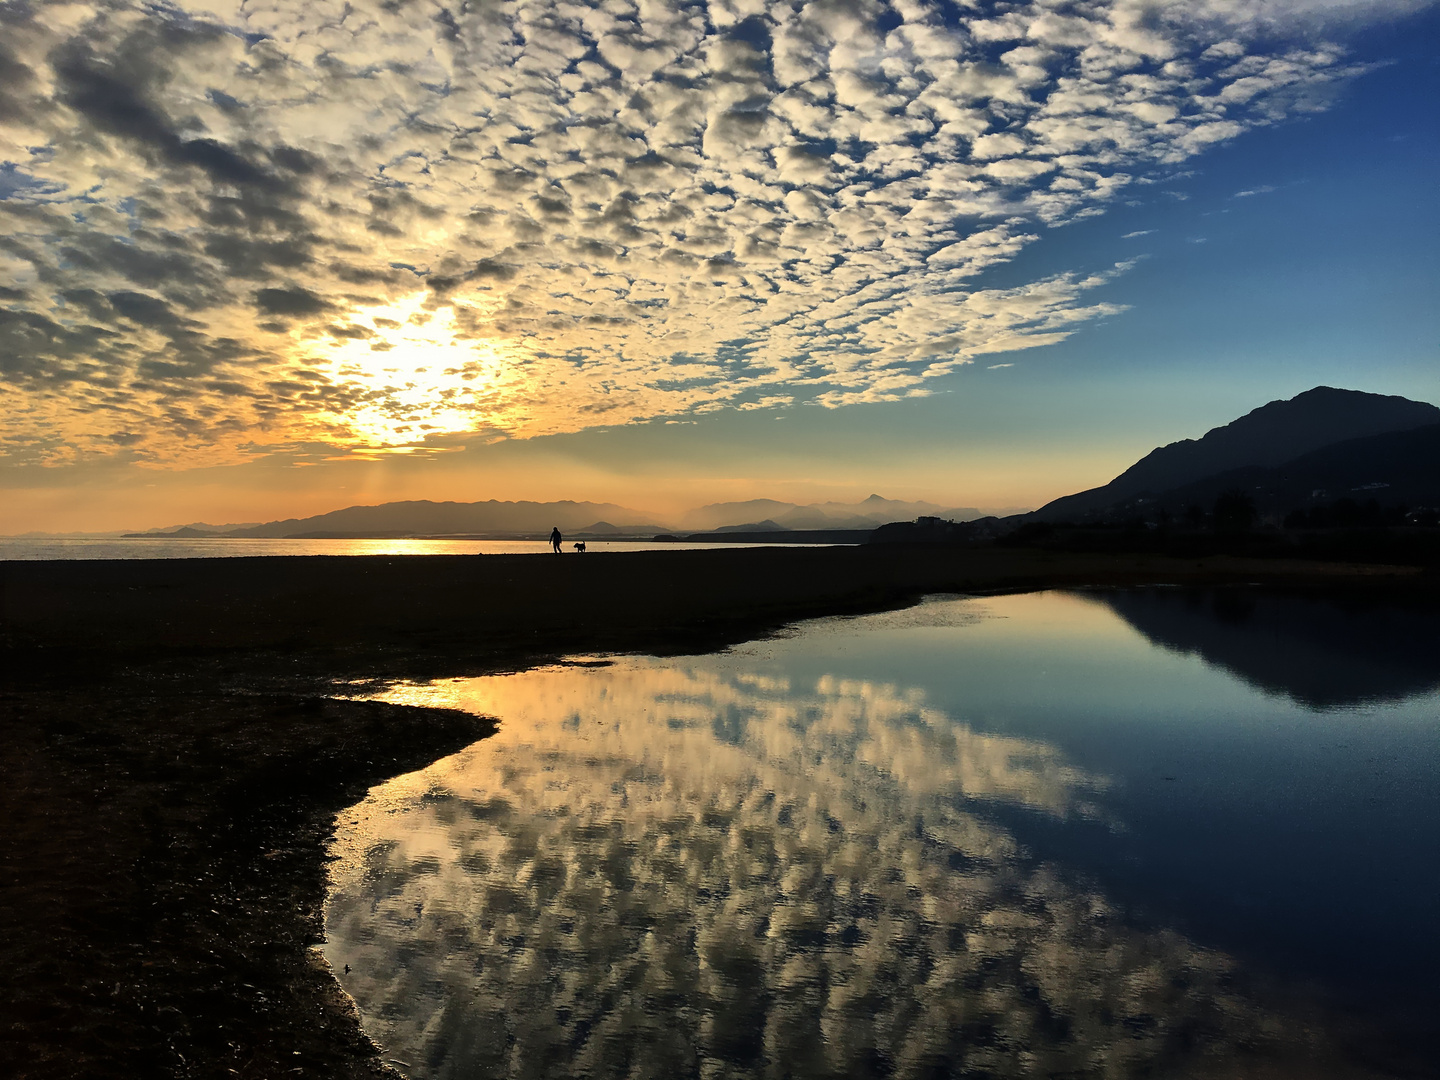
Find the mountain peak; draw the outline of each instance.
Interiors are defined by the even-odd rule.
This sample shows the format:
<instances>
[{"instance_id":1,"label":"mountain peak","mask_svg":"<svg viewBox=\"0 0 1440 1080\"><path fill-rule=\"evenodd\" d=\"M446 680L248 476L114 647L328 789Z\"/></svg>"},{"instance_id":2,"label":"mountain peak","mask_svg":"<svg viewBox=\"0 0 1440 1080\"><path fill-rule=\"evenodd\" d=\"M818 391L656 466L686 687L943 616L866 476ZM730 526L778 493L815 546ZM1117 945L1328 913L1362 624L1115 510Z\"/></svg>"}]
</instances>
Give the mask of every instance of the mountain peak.
<instances>
[{"instance_id":1,"label":"mountain peak","mask_svg":"<svg viewBox=\"0 0 1440 1080\"><path fill-rule=\"evenodd\" d=\"M1391 432L1404 431L1440 422L1440 410L1433 405L1400 397L1318 385L1291 398L1271 401L1197 439L1184 439L1155 449L1104 486L1054 501L1036 513L1046 519L1060 520L1098 510L1128 498L1173 489L1229 470L1255 466L1273 468L1332 444Z\"/></svg>"}]
</instances>

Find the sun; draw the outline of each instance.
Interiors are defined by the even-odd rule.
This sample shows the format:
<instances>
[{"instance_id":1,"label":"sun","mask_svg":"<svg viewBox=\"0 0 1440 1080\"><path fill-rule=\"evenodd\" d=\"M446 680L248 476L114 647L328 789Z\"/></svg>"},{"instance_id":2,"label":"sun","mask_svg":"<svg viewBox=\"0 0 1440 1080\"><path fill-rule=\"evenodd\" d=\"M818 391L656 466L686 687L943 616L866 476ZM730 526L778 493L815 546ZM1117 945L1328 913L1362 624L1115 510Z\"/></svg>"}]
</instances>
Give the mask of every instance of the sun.
<instances>
[{"instance_id":1,"label":"sun","mask_svg":"<svg viewBox=\"0 0 1440 1080\"><path fill-rule=\"evenodd\" d=\"M331 340L318 351L340 405L341 419L360 450L408 453L435 442L437 436L478 431L496 433L512 428L522 408L523 358L516 347L462 332L454 307L426 308L423 292L393 303L356 308L345 324L331 327Z\"/></svg>"}]
</instances>

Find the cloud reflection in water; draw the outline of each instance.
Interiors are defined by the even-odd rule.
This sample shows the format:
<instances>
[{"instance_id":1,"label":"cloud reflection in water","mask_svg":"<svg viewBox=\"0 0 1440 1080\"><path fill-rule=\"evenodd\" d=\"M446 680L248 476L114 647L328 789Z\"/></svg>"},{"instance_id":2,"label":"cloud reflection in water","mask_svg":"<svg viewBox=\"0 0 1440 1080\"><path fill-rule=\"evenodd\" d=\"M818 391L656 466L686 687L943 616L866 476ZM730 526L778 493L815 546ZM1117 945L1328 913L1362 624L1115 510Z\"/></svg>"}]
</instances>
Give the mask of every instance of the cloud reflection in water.
<instances>
[{"instance_id":1,"label":"cloud reflection in water","mask_svg":"<svg viewBox=\"0 0 1440 1080\"><path fill-rule=\"evenodd\" d=\"M1026 859L1013 837L982 814L992 799L1047 815L1097 817L1106 780L1072 767L1046 742L978 733L927 704L921 691L825 676L809 689L712 663L627 659L602 669L567 667L391 691L394 699L456 705L502 717L501 732L461 754L379 789L345 822L328 916L329 955L378 1042L422 1077L966 1075L1189 1075L1221 1073L1237 1047L1270 1045L1279 1031L1227 988L1228 961L1171 933L1127 928L1103 898Z\"/></svg>"}]
</instances>

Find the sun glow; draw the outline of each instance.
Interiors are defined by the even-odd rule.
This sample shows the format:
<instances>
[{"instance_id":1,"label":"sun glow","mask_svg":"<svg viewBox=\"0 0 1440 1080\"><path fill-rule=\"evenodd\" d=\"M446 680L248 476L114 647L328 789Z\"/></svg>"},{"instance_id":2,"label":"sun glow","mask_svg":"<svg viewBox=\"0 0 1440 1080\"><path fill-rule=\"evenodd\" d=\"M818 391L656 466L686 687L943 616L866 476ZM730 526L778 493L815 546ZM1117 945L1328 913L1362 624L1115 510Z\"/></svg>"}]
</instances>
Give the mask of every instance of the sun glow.
<instances>
[{"instance_id":1,"label":"sun glow","mask_svg":"<svg viewBox=\"0 0 1440 1080\"><path fill-rule=\"evenodd\" d=\"M421 448L440 449L448 445L443 436L474 432L493 437L523 419L524 354L517 346L477 337L458 324L454 307L426 310L422 293L390 304L356 308L345 324L331 327L332 340L321 353L338 396L342 421L362 450L407 453Z\"/></svg>"}]
</instances>

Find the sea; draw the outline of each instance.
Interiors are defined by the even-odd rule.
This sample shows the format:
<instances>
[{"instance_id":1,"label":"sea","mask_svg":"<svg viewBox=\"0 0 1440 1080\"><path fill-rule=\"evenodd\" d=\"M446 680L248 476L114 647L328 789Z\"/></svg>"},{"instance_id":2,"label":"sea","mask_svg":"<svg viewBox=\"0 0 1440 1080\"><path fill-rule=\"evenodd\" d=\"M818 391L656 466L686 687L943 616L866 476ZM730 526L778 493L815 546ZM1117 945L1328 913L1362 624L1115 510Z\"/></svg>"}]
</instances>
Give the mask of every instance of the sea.
<instances>
[{"instance_id":1,"label":"sea","mask_svg":"<svg viewBox=\"0 0 1440 1080\"><path fill-rule=\"evenodd\" d=\"M209 538L204 539L0 537L0 561L180 559L280 556L469 555L552 553L547 540L361 539L299 539ZM646 540L585 540L587 553L769 546L755 543L695 543ZM565 553L573 553L573 541L565 542ZM833 546L786 544L782 546Z\"/></svg>"}]
</instances>

